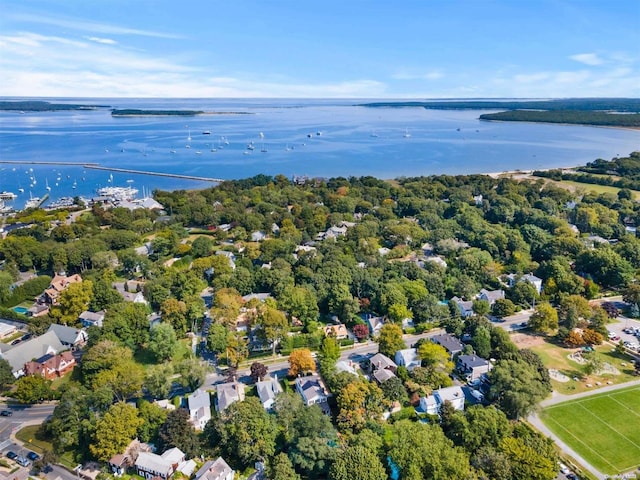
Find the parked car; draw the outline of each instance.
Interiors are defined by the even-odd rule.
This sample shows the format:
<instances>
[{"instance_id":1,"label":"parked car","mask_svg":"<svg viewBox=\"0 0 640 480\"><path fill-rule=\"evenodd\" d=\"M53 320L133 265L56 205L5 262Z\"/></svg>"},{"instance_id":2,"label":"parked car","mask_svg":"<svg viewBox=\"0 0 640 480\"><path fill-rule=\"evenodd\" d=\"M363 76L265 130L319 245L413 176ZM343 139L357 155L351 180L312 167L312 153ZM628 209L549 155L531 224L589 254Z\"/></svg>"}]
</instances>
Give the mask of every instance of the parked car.
<instances>
[{"instance_id":1,"label":"parked car","mask_svg":"<svg viewBox=\"0 0 640 480\"><path fill-rule=\"evenodd\" d=\"M38 460L40 458L38 454L32 451L29 451L26 456L29 460L34 461Z\"/></svg>"},{"instance_id":2,"label":"parked car","mask_svg":"<svg viewBox=\"0 0 640 480\"><path fill-rule=\"evenodd\" d=\"M18 464L24 467L29 466L31 462L26 458L22 456L18 456L15 460Z\"/></svg>"},{"instance_id":3,"label":"parked car","mask_svg":"<svg viewBox=\"0 0 640 480\"><path fill-rule=\"evenodd\" d=\"M10 410L5 410L7 409L0 411L0 416L8 417L12 416L13 412Z\"/></svg>"},{"instance_id":4,"label":"parked car","mask_svg":"<svg viewBox=\"0 0 640 480\"><path fill-rule=\"evenodd\" d=\"M15 453L16 452L10 451L6 453L6 455L9 459L13 460L17 458L19 456Z\"/></svg>"}]
</instances>

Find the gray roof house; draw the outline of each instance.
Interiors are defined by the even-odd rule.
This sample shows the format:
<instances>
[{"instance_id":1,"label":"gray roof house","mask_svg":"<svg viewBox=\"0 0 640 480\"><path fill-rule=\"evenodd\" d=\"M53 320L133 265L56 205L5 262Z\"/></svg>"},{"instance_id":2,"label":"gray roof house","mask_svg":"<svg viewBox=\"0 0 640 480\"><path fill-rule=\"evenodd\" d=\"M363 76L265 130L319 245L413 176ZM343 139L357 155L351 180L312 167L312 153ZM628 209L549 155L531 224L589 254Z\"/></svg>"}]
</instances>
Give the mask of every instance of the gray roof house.
<instances>
[{"instance_id":1,"label":"gray roof house","mask_svg":"<svg viewBox=\"0 0 640 480\"><path fill-rule=\"evenodd\" d=\"M177 468L185 459L185 454L175 447L168 450L161 455L149 452L140 452L135 462L136 473L148 480L155 477L159 477L165 480L172 476Z\"/></svg>"},{"instance_id":2,"label":"gray roof house","mask_svg":"<svg viewBox=\"0 0 640 480\"><path fill-rule=\"evenodd\" d=\"M484 374L488 373L491 368L490 362L483 358L476 355L460 355L457 359L457 368L462 374L466 375L467 381L472 381L480 377Z\"/></svg>"},{"instance_id":3,"label":"gray roof house","mask_svg":"<svg viewBox=\"0 0 640 480\"><path fill-rule=\"evenodd\" d=\"M461 315L464 318L469 317L473 315L473 301L465 301L455 295L451 300L453 302L457 305Z\"/></svg>"},{"instance_id":4,"label":"gray roof house","mask_svg":"<svg viewBox=\"0 0 640 480\"><path fill-rule=\"evenodd\" d=\"M237 401L243 401L245 397L244 384L240 384L236 381L228 383L220 384L216 386L217 393L215 405L218 412L223 412L228 406Z\"/></svg>"},{"instance_id":5,"label":"gray roof house","mask_svg":"<svg viewBox=\"0 0 640 480\"><path fill-rule=\"evenodd\" d=\"M371 370L390 370L394 373L398 365L382 353L378 353L369 359L370 363Z\"/></svg>"},{"instance_id":6,"label":"gray roof house","mask_svg":"<svg viewBox=\"0 0 640 480\"><path fill-rule=\"evenodd\" d=\"M536 276L531 273L522 275L512 274L507 275L508 282L510 287L514 287L517 283L525 281L531 283L535 288L539 295L542 291L543 283L542 279Z\"/></svg>"},{"instance_id":7,"label":"gray roof house","mask_svg":"<svg viewBox=\"0 0 640 480\"><path fill-rule=\"evenodd\" d=\"M202 431L211 417L211 408L210 395L208 391L202 389L198 389L187 397L187 405L190 417L190 422L197 431Z\"/></svg>"},{"instance_id":8,"label":"gray roof house","mask_svg":"<svg viewBox=\"0 0 640 480\"><path fill-rule=\"evenodd\" d=\"M395 363L399 366L405 366L408 370L412 370L417 367L421 366L421 360L417 353L417 349L412 348L397 351L395 355Z\"/></svg>"},{"instance_id":9,"label":"gray roof house","mask_svg":"<svg viewBox=\"0 0 640 480\"><path fill-rule=\"evenodd\" d=\"M372 376L376 380L378 384L381 384L392 378L396 376L392 370L386 369L378 369L373 372Z\"/></svg>"},{"instance_id":10,"label":"gray roof house","mask_svg":"<svg viewBox=\"0 0 640 480\"><path fill-rule=\"evenodd\" d=\"M54 332L62 344L66 347L72 348L84 345L88 339L88 336L85 330L57 324L51 324L47 332Z\"/></svg>"},{"instance_id":11,"label":"gray roof house","mask_svg":"<svg viewBox=\"0 0 640 480\"><path fill-rule=\"evenodd\" d=\"M296 386L296 389L301 396L305 405L310 406L316 404L320 406L325 413L329 413L329 410L327 402L327 391L320 377L316 375L309 376L296 378L295 382Z\"/></svg>"},{"instance_id":12,"label":"gray roof house","mask_svg":"<svg viewBox=\"0 0 640 480\"><path fill-rule=\"evenodd\" d=\"M478 297L480 300L484 300L488 302L491 307L497 300L505 298L505 293L502 289L496 290L491 290L481 289Z\"/></svg>"},{"instance_id":13,"label":"gray roof house","mask_svg":"<svg viewBox=\"0 0 640 480\"><path fill-rule=\"evenodd\" d=\"M83 311L79 316L82 326L85 328L92 326L102 327L106 312L102 310L98 312Z\"/></svg>"},{"instance_id":14,"label":"gray roof house","mask_svg":"<svg viewBox=\"0 0 640 480\"><path fill-rule=\"evenodd\" d=\"M195 473L195 480L234 480L235 473L225 461L222 457L219 457L215 460L210 460L204 463L202 467Z\"/></svg>"},{"instance_id":15,"label":"gray roof house","mask_svg":"<svg viewBox=\"0 0 640 480\"><path fill-rule=\"evenodd\" d=\"M431 338L432 341L444 347L449 353L452 357L457 354L463 352L464 346L461 341L457 338L449 334L441 334L435 336Z\"/></svg>"},{"instance_id":16,"label":"gray roof house","mask_svg":"<svg viewBox=\"0 0 640 480\"><path fill-rule=\"evenodd\" d=\"M25 364L35 358L40 358L48 354L55 355L67 349L60 341L55 332L49 330L44 334L0 352L0 358L4 359L10 364L13 373L16 378L24 375Z\"/></svg>"},{"instance_id":17,"label":"gray roof house","mask_svg":"<svg viewBox=\"0 0 640 480\"><path fill-rule=\"evenodd\" d=\"M274 378L265 378L264 380L256 382L256 389L261 402L265 410L271 410L274 405L276 396L283 391L276 375Z\"/></svg>"}]
</instances>

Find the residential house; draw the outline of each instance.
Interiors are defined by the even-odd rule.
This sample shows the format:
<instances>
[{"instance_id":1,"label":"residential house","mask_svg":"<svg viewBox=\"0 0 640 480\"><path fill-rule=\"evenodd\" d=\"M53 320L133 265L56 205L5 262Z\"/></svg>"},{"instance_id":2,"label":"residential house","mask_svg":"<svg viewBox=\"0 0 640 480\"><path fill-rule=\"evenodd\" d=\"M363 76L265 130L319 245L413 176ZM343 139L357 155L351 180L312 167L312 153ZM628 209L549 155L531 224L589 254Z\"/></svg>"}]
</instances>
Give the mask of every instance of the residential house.
<instances>
[{"instance_id":1,"label":"residential house","mask_svg":"<svg viewBox=\"0 0 640 480\"><path fill-rule=\"evenodd\" d=\"M370 371L385 370L389 370L395 372L397 368L397 364L393 362L393 361L383 354L379 353L370 358Z\"/></svg>"},{"instance_id":2,"label":"residential house","mask_svg":"<svg viewBox=\"0 0 640 480\"><path fill-rule=\"evenodd\" d=\"M465 398L461 386L452 386L450 387L442 388L434 391L432 395L420 398L420 408L425 412L429 414L435 415L439 414L443 404L449 401L455 410L464 410L464 406Z\"/></svg>"},{"instance_id":3,"label":"residential house","mask_svg":"<svg viewBox=\"0 0 640 480\"><path fill-rule=\"evenodd\" d=\"M385 369L378 369L373 372L372 376L376 380L378 384L381 384L392 378L396 377L395 373L391 370Z\"/></svg>"},{"instance_id":4,"label":"residential house","mask_svg":"<svg viewBox=\"0 0 640 480\"><path fill-rule=\"evenodd\" d=\"M256 389L259 397L264 409L269 411L273 408L276 396L283 391L276 375L274 378L264 378L263 380L256 382Z\"/></svg>"},{"instance_id":5,"label":"residential house","mask_svg":"<svg viewBox=\"0 0 640 480\"><path fill-rule=\"evenodd\" d=\"M5 338L10 336L17 332L17 328L14 324L5 322L5 321L0 320L0 338Z\"/></svg>"},{"instance_id":6,"label":"residential house","mask_svg":"<svg viewBox=\"0 0 640 480\"><path fill-rule=\"evenodd\" d=\"M265 241L267 237L264 231L255 231L251 233L251 241L254 242L260 242Z\"/></svg>"},{"instance_id":7,"label":"residential house","mask_svg":"<svg viewBox=\"0 0 640 480\"><path fill-rule=\"evenodd\" d=\"M356 364L350 360L342 360L337 362L336 363L335 368L337 373L346 372L356 376L358 375Z\"/></svg>"},{"instance_id":8,"label":"residential house","mask_svg":"<svg viewBox=\"0 0 640 480\"><path fill-rule=\"evenodd\" d=\"M475 355L459 355L457 359L457 368L460 373L466 376L467 381L472 381L479 378L484 374L488 373L491 368L490 362L485 359L474 354Z\"/></svg>"},{"instance_id":9,"label":"residential house","mask_svg":"<svg viewBox=\"0 0 640 480\"><path fill-rule=\"evenodd\" d=\"M254 299L256 299L262 302L266 302L266 299L271 298L271 294L269 293L250 293L252 294L244 295L242 298L245 303L250 301Z\"/></svg>"},{"instance_id":10,"label":"residential house","mask_svg":"<svg viewBox=\"0 0 640 480\"><path fill-rule=\"evenodd\" d=\"M48 305L57 305L58 303L60 294L67 289L70 284L83 282L80 274L75 274L71 276L61 275L56 273L49 286L43 293L41 297L41 303L44 303Z\"/></svg>"},{"instance_id":11,"label":"residential house","mask_svg":"<svg viewBox=\"0 0 640 480\"><path fill-rule=\"evenodd\" d=\"M144 284L142 282L132 281L126 282L113 282L112 285L117 291L124 300L130 302L147 304L147 302L143 295L142 288Z\"/></svg>"},{"instance_id":12,"label":"residential house","mask_svg":"<svg viewBox=\"0 0 640 480\"><path fill-rule=\"evenodd\" d=\"M51 380L62 377L71 371L72 371L76 364L76 360L75 359L70 351L66 351L56 355L52 354L47 354L37 359L25 363L24 368L24 374L28 376L33 375L41 376L47 380Z\"/></svg>"},{"instance_id":13,"label":"residential house","mask_svg":"<svg viewBox=\"0 0 640 480\"><path fill-rule=\"evenodd\" d=\"M56 324L51 324L49 327L48 332L54 332L62 344L64 346L73 349L85 345L88 339L87 332L83 329Z\"/></svg>"},{"instance_id":14,"label":"residential house","mask_svg":"<svg viewBox=\"0 0 640 480\"><path fill-rule=\"evenodd\" d=\"M146 242L145 244L139 247L134 248L134 252L138 255L147 257L153 253L152 244L152 242Z\"/></svg>"},{"instance_id":15,"label":"residential house","mask_svg":"<svg viewBox=\"0 0 640 480\"><path fill-rule=\"evenodd\" d=\"M320 406L325 413L330 412L327 403L327 391L321 378L317 375L312 375L310 376L296 378L295 382L297 391L301 396L305 405L310 406L316 404Z\"/></svg>"},{"instance_id":16,"label":"residential house","mask_svg":"<svg viewBox=\"0 0 640 480\"><path fill-rule=\"evenodd\" d=\"M219 250L215 252L215 255L221 255L227 257L230 266L234 271L236 268L235 259L236 259L235 255L232 252L223 250Z\"/></svg>"},{"instance_id":17,"label":"residential house","mask_svg":"<svg viewBox=\"0 0 640 480\"><path fill-rule=\"evenodd\" d=\"M151 452L152 449L150 445L143 443L136 439L134 439L129 444L123 453L114 455L109 461L108 464L109 469L114 476L121 476L128 471L126 470L133 466L140 452Z\"/></svg>"},{"instance_id":18,"label":"residential house","mask_svg":"<svg viewBox=\"0 0 640 480\"><path fill-rule=\"evenodd\" d=\"M462 352L464 348L464 346L461 341L457 338L449 334L441 334L435 336L431 338L432 341L442 346L447 350L451 357Z\"/></svg>"},{"instance_id":19,"label":"residential house","mask_svg":"<svg viewBox=\"0 0 640 480\"><path fill-rule=\"evenodd\" d=\"M337 340L347 339L349 336L349 332L344 324L338 324L334 325L328 325L322 328L326 337L333 337Z\"/></svg>"},{"instance_id":20,"label":"residential house","mask_svg":"<svg viewBox=\"0 0 640 480\"><path fill-rule=\"evenodd\" d=\"M31 317L38 317L43 316L48 314L50 309L50 305L45 304L36 303L30 307L27 312L27 315Z\"/></svg>"},{"instance_id":21,"label":"residential house","mask_svg":"<svg viewBox=\"0 0 640 480\"><path fill-rule=\"evenodd\" d=\"M140 199L124 200L118 203L118 207L126 208L132 211L138 209L142 208L148 210L164 210L164 206L151 197L145 197Z\"/></svg>"},{"instance_id":22,"label":"residential house","mask_svg":"<svg viewBox=\"0 0 640 480\"><path fill-rule=\"evenodd\" d=\"M424 261L435 263L445 269L448 267L447 263L442 257L438 256L432 256L424 258Z\"/></svg>"},{"instance_id":23,"label":"residential house","mask_svg":"<svg viewBox=\"0 0 640 480\"><path fill-rule=\"evenodd\" d=\"M235 381L217 385L216 388L217 393L215 405L217 412L223 412L228 406L237 401L243 401L245 397L244 385Z\"/></svg>"},{"instance_id":24,"label":"residential house","mask_svg":"<svg viewBox=\"0 0 640 480\"><path fill-rule=\"evenodd\" d=\"M93 326L100 327L100 329L103 325L103 323L106 313L104 310L97 312L84 311L79 315L79 319L83 327L86 328Z\"/></svg>"},{"instance_id":25,"label":"residential house","mask_svg":"<svg viewBox=\"0 0 640 480\"><path fill-rule=\"evenodd\" d=\"M491 290L481 289L479 294L478 299L487 301L491 307L497 300L505 298L505 293L502 289L496 290Z\"/></svg>"},{"instance_id":26,"label":"residential house","mask_svg":"<svg viewBox=\"0 0 640 480\"><path fill-rule=\"evenodd\" d=\"M383 318L367 314L366 321L369 327L370 335L375 336L379 334L380 330L384 324Z\"/></svg>"},{"instance_id":27,"label":"residential house","mask_svg":"<svg viewBox=\"0 0 640 480\"><path fill-rule=\"evenodd\" d=\"M140 452L137 457L134 464L137 474L148 480L157 477L166 480L172 476L178 468L181 463L185 461L185 454L175 447L168 450L161 455L149 452Z\"/></svg>"},{"instance_id":28,"label":"residential house","mask_svg":"<svg viewBox=\"0 0 640 480\"><path fill-rule=\"evenodd\" d=\"M542 293L543 283L542 279L536 276L531 273L522 275L511 274L507 275L508 283L509 287L513 288L517 283L526 281L534 286L538 294Z\"/></svg>"},{"instance_id":29,"label":"residential house","mask_svg":"<svg viewBox=\"0 0 640 480\"><path fill-rule=\"evenodd\" d=\"M190 418L189 420L195 430L202 431L211 417L211 408L210 395L208 391L202 389L198 389L186 398Z\"/></svg>"},{"instance_id":30,"label":"residential house","mask_svg":"<svg viewBox=\"0 0 640 480\"><path fill-rule=\"evenodd\" d=\"M409 370L412 370L417 367L421 366L421 360L418 355L417 350L418 349L412 348L397 351L395 355L395 363L399 366L403 366Z\"/></svg>"},{"instance_id":31,"label":"residential house","mask_svg":"<svg viewBox=\"0 0 640 480\"><path fill-rule=\"evenodd\" d=\"M17 378L25 374L24 368L26 363L35 358L41 358L48 354L56 355L66 349L53 331L48 331L42 335L9 347L0 352L0 357L8 361L12 369L13 374Z\"/></svg>"},{"instance_id":32,"label":"residential house","mask_svg":"<svg viewBox=\"0 0 640 480\"><path fill-rule=\"evenodd\" d=\"M460 315L464 318L470 317L474 314L473 309L473 301L465 301L455 295L451 300L458 308Z\"/></svg>"},{"instance_id":33,"label":"residential house","mask_svg":"<svg viewBox=\"0 0 640 480\"><path fill-rule=\"evenodd\" d=\"M219 456L216 460L210 460L204 463L202 467L195 473L195 480L234 480L235 473L225 461Z\"/></svg>"}]
</instances>

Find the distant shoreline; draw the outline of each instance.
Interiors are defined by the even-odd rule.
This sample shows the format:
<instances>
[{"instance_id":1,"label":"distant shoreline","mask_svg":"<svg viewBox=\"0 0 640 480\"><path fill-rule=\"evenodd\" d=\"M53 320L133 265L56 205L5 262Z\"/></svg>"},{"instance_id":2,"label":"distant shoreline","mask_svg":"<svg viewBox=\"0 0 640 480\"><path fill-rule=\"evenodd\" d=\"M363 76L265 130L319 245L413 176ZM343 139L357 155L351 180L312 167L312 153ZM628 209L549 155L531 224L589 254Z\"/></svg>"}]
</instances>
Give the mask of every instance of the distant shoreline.
<instances>
[{"instance_id":1,"label":"distant shoreline","mask_svg":"<svg viewBox=\"0 0 640 480\"><path fill-rule=\"evenodd\" d=\"M589 127L596 128L619 129L633 131L640 131L640 127L636 126L625 126L603 125L580 123L567 123L555 122L533 121L514 120L510 120L492 119L480 118L480 120L488 122L514 123L533 124L555 125L566 126L570 126Z\"/></svg>"}]
</instances>

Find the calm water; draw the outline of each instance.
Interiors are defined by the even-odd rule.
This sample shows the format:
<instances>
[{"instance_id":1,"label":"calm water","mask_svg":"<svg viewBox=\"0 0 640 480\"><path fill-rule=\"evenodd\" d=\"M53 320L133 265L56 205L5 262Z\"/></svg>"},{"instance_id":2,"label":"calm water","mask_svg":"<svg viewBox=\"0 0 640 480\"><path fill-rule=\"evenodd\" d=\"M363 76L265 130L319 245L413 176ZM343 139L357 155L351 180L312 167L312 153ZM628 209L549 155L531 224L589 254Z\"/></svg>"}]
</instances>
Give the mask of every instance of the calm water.
<instances>
[{"instance_id":1,"label":"calm water","mask_svg":"<svg viewBox=\"0 0 640 480\"><path fill-rule=\"evenodd\" d=\"M484 122L477 119L482 111L438 111L419 108L368 108L351 106L352 101L251 100L64 99L79 103L97 103L119 108L160 108L247 112L247 115L205 115L194 117L143 117L113 118L108 110L34 113L0 112L0 160L96 162L103 166L229 179L245 178L259 173L318 176L370 175L382 178L437 174L462 174L578 165L599 157L608 159L640 149L640 131L574 126ZM29 195L44 196L48 184L52 200L67 195L93 196L97 187L130 184L139 189L175 189L208 187L210 183L130 174L105 172L72 166L16 165L0 164L0 190L24 191L14 204L20 208ZM255 150L247 150L248 142L253 142Z\"/></svg>"}]
</instances>

